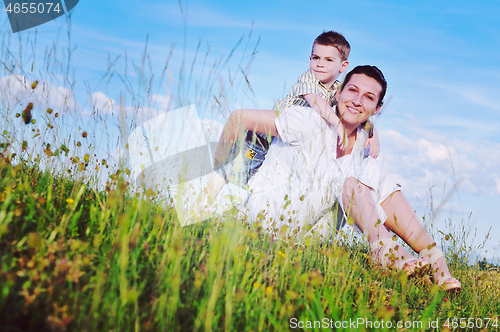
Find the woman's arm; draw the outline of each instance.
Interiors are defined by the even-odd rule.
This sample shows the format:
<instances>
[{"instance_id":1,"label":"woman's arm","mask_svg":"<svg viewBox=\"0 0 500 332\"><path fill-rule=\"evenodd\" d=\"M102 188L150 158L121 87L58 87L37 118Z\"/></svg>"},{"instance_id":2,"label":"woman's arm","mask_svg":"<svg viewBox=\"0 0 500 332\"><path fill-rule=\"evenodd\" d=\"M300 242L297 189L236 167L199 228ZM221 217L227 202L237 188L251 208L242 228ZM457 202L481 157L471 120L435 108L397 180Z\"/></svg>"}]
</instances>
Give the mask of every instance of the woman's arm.
<instances>
[{"instance_id":1,"label":"woman's arm","mask_svg":"<svg viewBox=\"0 0 500 332\"><path fill-rule=\"evenodd\" d=\"M214 155L214 169L218 167L220 163L226 159L232 147L242 133L250 130L258 133L271 135L272 136L279 136L274 121L277 116L276 112L272 110L240 109L232 112L232 113L223 129L220 140Z\"/></svg>"}]
</instances>

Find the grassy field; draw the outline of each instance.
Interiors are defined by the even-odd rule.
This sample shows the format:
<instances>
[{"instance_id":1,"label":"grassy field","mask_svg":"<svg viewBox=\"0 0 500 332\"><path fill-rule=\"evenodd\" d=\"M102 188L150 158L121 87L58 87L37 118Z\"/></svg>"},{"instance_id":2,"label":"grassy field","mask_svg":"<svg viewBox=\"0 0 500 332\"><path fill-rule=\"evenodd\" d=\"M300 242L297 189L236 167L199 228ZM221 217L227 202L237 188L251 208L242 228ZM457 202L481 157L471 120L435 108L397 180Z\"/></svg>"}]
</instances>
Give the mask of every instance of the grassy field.
<instances>
[{"instance_id":1,"label":"grassy field","mask_svg":"<svg viewBox=\"0 0 500 332\"><path fill-rule=\"evenodd\" d=\"M500 277L497 272L480 270L450 256L452 273L462 281L464 290L458 294L445 294L427 283L425 278L408 279L402 274L372 267L368 262L366 249L360 244L347 245L345 241L323 245L313 244L303 246L277 241L231 217L202 224L179 227L174 211L153 201L154 196L129 194L126 184L119 174L113 175L105 191L98 192L92 189L92 184L40 170L32 164L20 163L14 166L4 145L0 166L0 318L2 331L68 331L243 331L328 330L349 323L349 330L435 330L444 331L460 325L460 318L472 319L476 331L480 323L494 331L500 309ZM398 322L403 328L396 329Z\"/></svg>"},{"instance_id":2,"label":"grassy field","mask_svg":"<svg viewBox=\"0 0 500 332\"><path fill-rule=\"evenodd\" d=\"M2 77L9 77L17 84L2 90L2 112L0 141L0 331L221 331L355 330L446 331L455 330L465 323L469 330L498 330L500 307L500 272L472 267L467 257L470 251L461 228L454 234L436 232L447 253L453 275L463 282L463 291L458 294L445 294L422 277L410 279L399 273L370 266L366 244L350 241L347 235L340 235L338 241L321 245L312 243L305 246L276 240L230 216L181 228L170 205L159 202L152 192L134 194L127 182L127 169L113 166L107 184L97 183L97 173L108 166L102 156L96 159L95 150L125 148L126 129L118 146L111 146L105 135L95 135L98 129L81 122L82 106L63 95L59 110L51 104L49 78L54 80L52 87L67 87L69 92L77 80L69 62L72 46L62 52L48 47L43 59L29 46L32 41L19 40L18 55L8 43L2 45ZM162 89L168 61L161 75L145 73L147 54L145 49L140 65L132 63L138 82L127 79L127 60L124 74L119 77L134 105L149 105L153 92ZM233 100L227 91L250 88L230 75L230 84L219 95L210 82L219 80L224 61L216 62L202 91L195 99L225 110ZM180 87L174 99L179 105L188 105L188 93ZM246 82L251 60L255 54L253 50L247 64L240 65L240 81ZM114 67L118 57L110 64L102 80L109 83L116 74ZM123 127L133 130L138 120L130 116ZM125 116L121 109L129 105L121 102L114 111ZM26 98L13 94L16 85ZM89 118L101 119L97 109ZM90 139L104 136L101 142Z\"/></svg>"}]
</instances>

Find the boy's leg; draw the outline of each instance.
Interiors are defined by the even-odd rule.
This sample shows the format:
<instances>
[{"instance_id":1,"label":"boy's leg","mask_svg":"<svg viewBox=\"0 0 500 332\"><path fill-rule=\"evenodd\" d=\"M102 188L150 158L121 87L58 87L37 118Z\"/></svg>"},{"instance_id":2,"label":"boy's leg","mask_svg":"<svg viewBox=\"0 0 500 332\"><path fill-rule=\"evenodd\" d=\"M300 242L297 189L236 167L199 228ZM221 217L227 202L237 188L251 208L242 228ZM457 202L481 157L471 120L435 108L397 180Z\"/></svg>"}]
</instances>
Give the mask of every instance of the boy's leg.
<instances>
[{"instance_id":1,"label":"boy's leg","mask_svg":"<svg viewBox=\"0 0 500 332\"><path fill-rule=\"evenodd\" d=\"M225 179L221 176L215 171L213 172L212 172L209 178L207 185L207 196L208 202L209 204L213 204L218 194L223 187L226 183Z\"/></svg>"},{"instance_id":2,"label":"boy's leg","mask_svg":"<svg viewBox=\"0 0 500 332\"><path fill-rule=\"evenodd\" d=\"M268 141L260 134L249 131L248 130L244 146L241 152L243 159L243 165L235 165L235 159L240 152L235 144L230 152L232 160L228 160L221 164L219 166L210 176L207 185L207 202L212 205L220 191L227 182L230 182L240 187L245 188L248 182L262 164L269 147Z\"/></svg>"},{"instance_id":3,"label":"boy's leg","mask_svg":"<svg viewBox=\"0 0 500 332\"><path fill-rule=\"evenodd\" d=\"M267 136L262 134L256 133L252 131L248 131L247 133L245 145L243 152L242 150L244 168L243 171L242 184L247 185L249 181L258 170L262 164L269 149L270 143Z\"/></svg>"},{"instance_id":4,"label":"boy's leg","mask_svg":"<svg viewBox=\"0 0 500 332\"><path fill-rule=\"evenodd\" d=\"M252 131L263 134L268 134L272 136L277 136L278 134L274 121L277 116L276 112L272 110L241 109L233 111L224 127L221 137L214 156L214 168L217 168L227 157L234 144L241 136L244 131Z\"/></svg>"}]
</instances>

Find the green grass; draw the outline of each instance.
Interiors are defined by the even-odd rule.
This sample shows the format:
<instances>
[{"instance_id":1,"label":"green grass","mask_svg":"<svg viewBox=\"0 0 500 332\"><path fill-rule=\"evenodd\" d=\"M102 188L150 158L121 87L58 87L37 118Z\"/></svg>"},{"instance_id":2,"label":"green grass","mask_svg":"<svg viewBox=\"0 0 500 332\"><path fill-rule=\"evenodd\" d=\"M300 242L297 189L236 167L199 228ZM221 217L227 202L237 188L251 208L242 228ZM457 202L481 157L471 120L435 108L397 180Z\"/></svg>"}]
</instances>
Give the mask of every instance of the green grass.
<instances>
[{"instance_id":1,"label":"green grass","mask_svg":"<svg viewBox=\"0 0 500 332\"><path fill-rule=\"evenodd\" d=\"M459 261L451 262L452 274L462 281L464 290L458 294L446 294L425 283L425 278L408 279L401 274L372 267L368 262L365 249L358 245L335 244L299 246L279 240L273 242L270 237L230 217L204 224L180 227L174 211L157 203L145 195L130 196L122 177L114 175L106 191L98 192L91 189L92 184L49 173L27 163L12 164L4 151L0 165L0 320L4 331L72 330L77 331L252 331L289 330L292 317L302 321L320 321L325 318L341 321L363 319L375 321L421 321L425 331L429 320L439 319L440 329L447 318L495 318L500 311L498 272L483 271Z\"/></svg>"},{"instance_id":2,"label":"green grass","mask_svg":"<svg viewBox=\"0 0 500 332\"><path fill-rule=\"evenodd\" d=\"M500 311L500 272L481 270L468 264L469 249L461 228L451 235L446 245L452 274L463 283L463 291L458 294L445 294L422 278L409 279L398 273L373 267L369 263L366 246L340 236L338 243L302 245L276 240L229 215L209 223L180 227L171 205L159 202L152 192L140 193L130 190L126 169L107 165L113 159L95 151L126 147L126 130L135 128L137 113L120 120L122 137L115 147L108 140L96 141L96 129L77 116L79 109L56 109L42 93L39 100L19 100L6 89L3 94L0 142L0 331L289 331L298 322L333 320L338 322L361 319L377 322L420 321L423 328L403 328L398 330L429 330L428 322L439 320L439 331L448 318L497 318ZM228 110L235 102L233 92L242 90L253 96L247 77L255 51L248 56L244 51L238 71L228 71L230 84L215 86L214 81L224 82L222 69L228 60L216 61L205 80L200 73L200 81L190 87L192 68L186 80L187 68L180 68L178 94L170 97L180 105L188 105L192 99L203 105L211 105L215 111ZM4 40L0 55L3 77L14 74L24 75L29 83L40 80L38 89L42 89L45 79L53 78L53 85L71 88L76 81L69 58L73 48L60 52L55 43L42 60L31 46L29 40L19 42L19 54ZM148 55L145 48L140 65L132 64L137 82L127 75L127 59L120 81L133 105L148 105L151 95L162 89L168 61L160 75L146 72ZM21 115L30 101L38 122L25 125ZM109 83L117 74L114 67L119 57L111 61L102 80ZM98 185L103 169L112 173L106 184ZM124 109L127 103L121 101L115 110ZM253 49L242 39L245 49ZM373 327L366 330L385 330Z\"/></svg>"}]
</instances>

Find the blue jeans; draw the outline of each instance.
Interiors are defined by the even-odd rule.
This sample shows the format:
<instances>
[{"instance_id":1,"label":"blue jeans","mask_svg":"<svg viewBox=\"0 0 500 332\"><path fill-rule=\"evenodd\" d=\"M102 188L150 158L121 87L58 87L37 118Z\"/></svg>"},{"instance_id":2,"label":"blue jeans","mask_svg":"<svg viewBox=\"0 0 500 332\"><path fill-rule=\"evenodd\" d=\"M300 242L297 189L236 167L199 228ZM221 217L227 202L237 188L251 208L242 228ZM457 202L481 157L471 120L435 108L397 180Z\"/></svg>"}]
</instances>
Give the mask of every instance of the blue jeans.
<instances>
[{"instance_id":1,"label":"blue jeans","mask_svg":"<svg viewBox=\"0 0 500 332\"><path fill-rule=\"evenodd\" d=\"M240 187L245 189L248 182L262 164L269 148L269 143L266 135L264 135L248 131L242 148L240 150L237 145L234 145L230 152L228 159L219 165L219 166L215 171L227 181L225 182L230 182ZM238 154L241 150L243 161L242 165L235 163L235 159Z\"/></svg>"}]
</instances>

